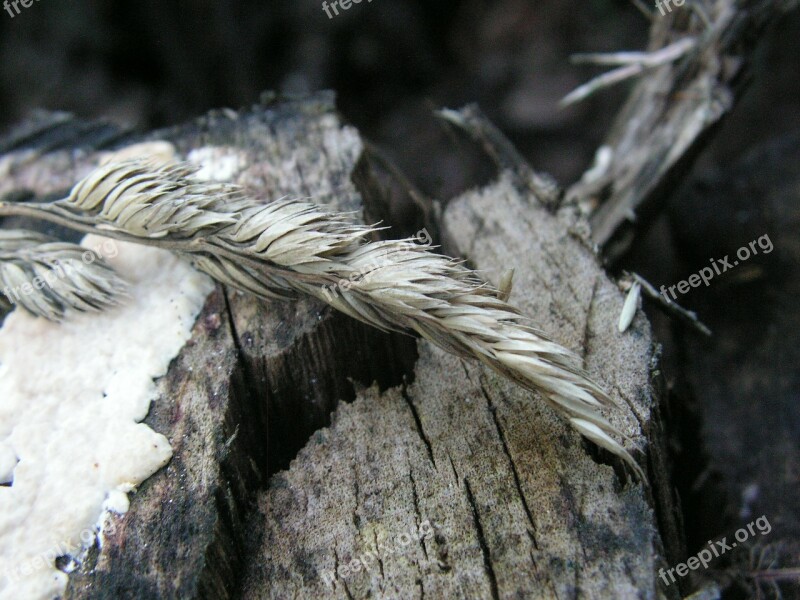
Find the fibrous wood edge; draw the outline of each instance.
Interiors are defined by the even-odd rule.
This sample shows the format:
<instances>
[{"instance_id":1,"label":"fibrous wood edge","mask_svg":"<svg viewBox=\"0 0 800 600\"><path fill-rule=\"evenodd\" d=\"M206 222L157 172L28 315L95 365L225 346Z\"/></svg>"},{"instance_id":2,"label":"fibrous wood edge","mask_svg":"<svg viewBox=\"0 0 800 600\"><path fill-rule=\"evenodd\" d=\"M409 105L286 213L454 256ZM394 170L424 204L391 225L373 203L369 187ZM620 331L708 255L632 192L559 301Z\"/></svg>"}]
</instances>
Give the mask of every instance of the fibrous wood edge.
<instances>
[{"instance_id":1,"label":"fibrous wood edge","mask_svg":"<svg viewBox=\"0 0 800 600\"><path fill-rule=\"evenodd\" d=\"M663 203L678 186L703 148L725 116L730 113L747 80L747 66L760 34L768 26L799 5L797 0L703 0L694 8L689 4L653 19L650 33L649 50L657 50L681 39L694 38L695 48L672 63L645 72L632 90L626 103L618 113L604 145L610 152L610 160L602 173L574 184L566 193L567 200L595 208L590 217L593 241L603 247L607 260L615 260L627 251L635 237L647 229L640 226L658 213Z\"/></svg>"},{"instance_id":2,"label":"fibrous wood edge","mask_svg":"<svg viewBox=\"0 0 800 600\"><path fill-rule=\"evenodd\" d=\"M339 406L330 428L319 431L287 470L275 476L259 499L261 533L244 591L245 598L448 598L659 597L658 568L667 565L660 526L668 532L671 555L680 543L657 409L659 398L653 342L646 318L640 313L626 334L616 331L624 296L607 278L585 239L586 224L568 208L553 216L514 175L506 173L496 183L450 202L442 223L450 252L464 256L496 283L504 268L517 268L512 300L554 337L585 356L588 370L621 402L622 410L610 418L647 452L653 495L637 483L623 484L612 467L536 398L478 365L454 358L421 341L412 383L380 393L374 387L361 393L354 403ZM678 597L676 586L659 590L667 597Z\"/></svg>"}]
</instances>

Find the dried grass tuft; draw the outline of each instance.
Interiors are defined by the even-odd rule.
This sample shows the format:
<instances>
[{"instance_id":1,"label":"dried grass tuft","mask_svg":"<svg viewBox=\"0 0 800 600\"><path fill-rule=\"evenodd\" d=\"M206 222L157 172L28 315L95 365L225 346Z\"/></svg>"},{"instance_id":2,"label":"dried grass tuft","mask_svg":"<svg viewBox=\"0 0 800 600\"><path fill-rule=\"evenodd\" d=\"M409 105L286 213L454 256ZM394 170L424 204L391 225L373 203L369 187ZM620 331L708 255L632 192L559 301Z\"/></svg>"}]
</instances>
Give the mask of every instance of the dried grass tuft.
<instances>
[{"instance_id":1,"label":"dried grass tuft","mask_svg":"<svg viewBox=\"0 0 800 600\"><path fill-rule=\"evenodd\" d=\"M18 304L32 313L52 321L63 320L67 308L83 312L100 310L115 305L126 292L127 286L101 258L91 250L34 232L22 230L0 230L0 292L10 304ZM91 255L92 261L84 260L87 254Z\"/></svg>"},{"instance_id":2,"label":"dried grass tuft","mask_svg":"<svg viewBox=\"0 0 800 600\"><path fill-rule=\"evenodd\" d=\"M504 278L501 291L493 288L456 260L435 253L411 240L370 241L375 228L352 222L350 217L306 202L286 199L263 205L247 197L233 184L198 182L192 178L193 168L183 164L160 166L136 160L102 165L74 187L69 197L50 204L0 205L0 214L23 214L119 239L159 246L178 253L220 282L264 298L286 298L301 294L312 295L350 316L383 330L413 331L454 355L478 360L526 389L536 392L588 439L625 460L643 481L643 472L617 439L625 438L602 414L602 408L615 406L606 393L584 373L577 356L538 330L531 321L506 302L511 286L511 274Z\"/></svg>"}]
</instances>

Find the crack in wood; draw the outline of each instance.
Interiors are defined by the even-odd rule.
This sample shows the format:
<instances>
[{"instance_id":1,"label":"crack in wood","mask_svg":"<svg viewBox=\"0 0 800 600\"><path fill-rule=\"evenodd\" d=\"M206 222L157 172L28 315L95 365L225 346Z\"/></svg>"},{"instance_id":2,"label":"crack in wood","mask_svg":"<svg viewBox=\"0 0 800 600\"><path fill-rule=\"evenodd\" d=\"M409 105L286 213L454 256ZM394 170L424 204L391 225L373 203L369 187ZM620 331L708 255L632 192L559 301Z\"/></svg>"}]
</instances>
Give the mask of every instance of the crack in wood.
<instances>
[{"instance_id":1,"label":"crack in wood","mask_svg":"<svg viewBox=\"0 0 800 600\"><path fill-rule=\"evenodd\" d=\"M585 361L588 351L589 344L591 319L594 309L595 301L598 285L598 279L594 278L592 285L592 290L587 309L584 324L581 346L581 356L583 361Z\"/></svg>"},{"instance_id":2,"label":"crack in wood","mask_svg":"<svg viewBox=\"0 0 800 600\"><path fill-rule=\"evenodd\" d=\"M507 440L505 433L501 427L498 419L496 407L494 406L490 395L484 387L483 378L479 376L479 386L487 403L488 408L499 437L504 453L508 460L511 470L514 482L524 510L531 528L528 532L530 538L535 549L539 550L538 543L536 537L537 528L532 515L532 512L528 504L527 499L522 489L518 470L509 450Z\"/></svg>"},{"instance_id":3,"label":"crack in wood","mask_svg":"<svg viewBox=\"0 0 800 600\"><path fill-rule=\"evenodd\" d=\"M419 500L416 486L416 482L413 476L413 473L411 465L407 458L407 462L409 469L409 476L412 486L413 502L415 513L417 517L417 528L419 531L422 521L422 516L419 509ZM429 560L427 549L424 542L424 537L419 541L427 562Z\"/></svg>"},{"instance_id":4,"label":"crack in wood","mask_svg":"<svg viewBox=\"0 0 800 600\"><path fill-rule=\"evenodd\" d=\"M418 435L425 445L427 453L432 465L436 469L436 465L430 441L425 433L417 410L413 402L408 393L407 387L404 385L401 386L401 394L408 406L413 417Z\"/></svg>"},{"instance_id":5,"label":"crack in wood","mask_svg":"<svg viewBox=\"0 0 800 600\"><path fill-rule=\"evenodd\" d=\"M493 569L489 549L485 537L484 531L480 519L474 496L467 478L464 478L464 482L467 498L472 510L473 521L476 529L479 544L482 554L484 567L490 586L493 600L499 600L500 597L496 575Z\"/></svg>"}]
</instances>

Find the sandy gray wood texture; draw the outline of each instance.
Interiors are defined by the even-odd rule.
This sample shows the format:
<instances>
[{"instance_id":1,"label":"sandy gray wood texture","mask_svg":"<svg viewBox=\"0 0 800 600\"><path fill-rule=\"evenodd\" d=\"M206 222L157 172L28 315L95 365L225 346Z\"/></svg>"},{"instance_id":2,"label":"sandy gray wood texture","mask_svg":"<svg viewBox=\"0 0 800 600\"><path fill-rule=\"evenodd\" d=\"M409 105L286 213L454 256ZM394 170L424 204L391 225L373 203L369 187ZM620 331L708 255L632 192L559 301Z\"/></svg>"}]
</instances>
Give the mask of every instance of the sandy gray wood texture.
<instances>
[{"instance_id":1,"label":"sandy gray wood texture","mask_svg":"<svg viewBox=\"0 0 800 600\"><path fill-rule=\"evenodd\" d=\"M584 355L591 373L604 383L623 407L612 419L649 453L657 474L654 480L655 503L638 484L623 485L611 466L535 397L478 365L452 357L421 340L412 383L380 393L374 388L362 391L354 403L339 406L331 427L316 433L288 470L275 476L259 497L260 549L254 556L245 589L245 598L452 598L657 597L657 570L664 554L655 504L674 534L675 508L668 482L659 426L657 373L648 323L641 314L624 336L616 332L623 296L607 278L585 239L586 223L568 211L553 216L517 176L506 172L496 183L451 202L442 222L451 252L468 258L492 280L511 265L518 269L512 299L556 338Z\"/></svg>"}]
</instances>

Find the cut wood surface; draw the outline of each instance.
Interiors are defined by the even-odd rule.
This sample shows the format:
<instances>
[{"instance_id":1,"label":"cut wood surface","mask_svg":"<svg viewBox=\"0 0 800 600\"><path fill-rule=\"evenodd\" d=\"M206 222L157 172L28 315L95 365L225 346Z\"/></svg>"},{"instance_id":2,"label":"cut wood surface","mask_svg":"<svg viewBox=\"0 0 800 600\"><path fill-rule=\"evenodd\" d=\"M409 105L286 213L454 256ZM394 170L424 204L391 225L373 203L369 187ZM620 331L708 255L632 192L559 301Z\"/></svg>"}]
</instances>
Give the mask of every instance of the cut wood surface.
<instances>
[{"instance_id":1,"label":"cut wood surface","mask_svg":"<svg viewBox=\"0 0 800 600\"><path fill-rule=\"evenodd\" d=\"M158 597L163 598L355 598L658 597L658 568L673 563L682 550L663 443L658 366L647 319L640 313L626 334L616 331L624 296L605 275L587 240L587 223L570 207L553 214L518 172L507 171L490 185L451 201L439 223L449 252L467 258L495 284L505 268L516 268L512 300L545 331L583 356L590 372L621 405L609 418L632 439L628 445L650 476L650 488L627 478L623 467L585 441L537 398L475 363L463 361L407 336L384 334L332 311L316 301L263 302L218 286L195 325L192 338L161 381L147 423L171 441L175 458L135 493L128 514L111 519L102 549L96 547L70 579L68 598ZM172 141L181 157L198 152L231 166L229 176L263 199L299 194L344 210L361 210L361 195L350 179L364 147L355 129L340 124L329 95L300 100L269 100L242 113L215 112L188 125L143 136L118 134L113 147L147 139ZM69 121L61 121L56 132L42 124L38 133L5 142L3 194L47 196L62 194L95 163L108 143L70 137ZM661 591L677 598L676 586ZM355 570L361 556L369 566ZM56 135L58 143L39 143Z\"/></svg>"}]
</instances>

